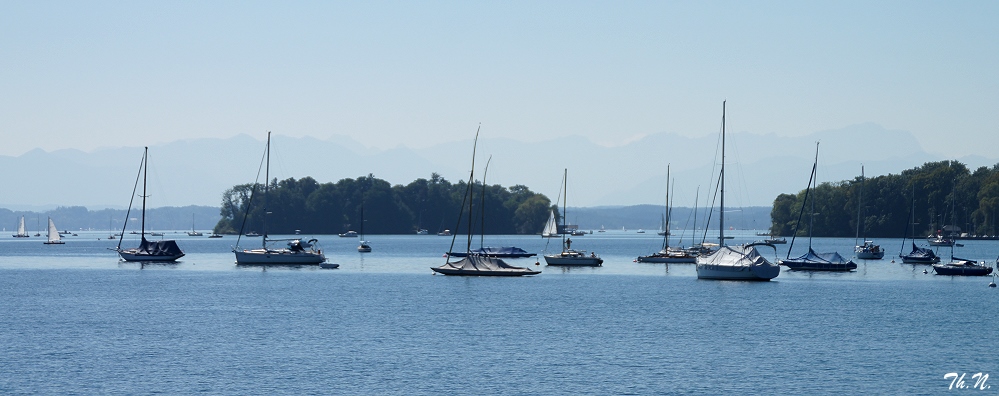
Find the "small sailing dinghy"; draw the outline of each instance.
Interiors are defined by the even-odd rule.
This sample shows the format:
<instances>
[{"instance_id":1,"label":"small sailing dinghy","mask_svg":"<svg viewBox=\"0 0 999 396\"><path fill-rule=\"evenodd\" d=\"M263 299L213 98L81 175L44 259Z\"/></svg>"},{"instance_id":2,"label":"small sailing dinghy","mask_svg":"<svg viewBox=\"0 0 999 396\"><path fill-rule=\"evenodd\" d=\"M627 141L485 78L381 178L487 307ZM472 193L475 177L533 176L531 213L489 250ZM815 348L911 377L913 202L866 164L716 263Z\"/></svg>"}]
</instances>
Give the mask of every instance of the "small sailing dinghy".
<instances>
[{"instance_id":1,"label":"small sailing dinghy","mask_svg":"<svg viewBox=\"0 0 999 396\"><path fill-rule=\"evenodd\" d=\"M48 238L43 244L51 245L56 244L63 244L65 243L61 240L61 236L56 227L52 219L48 217Z\"/></svg>"},{"instance_id":2,"label":"small sailing dinghy","mask_svg":"<svg viewBox=\"0 0 999 396\"><path fill-rule=\"evenodd\" d=\"M24 216L21 216L18 223L17 228L17 233L13 234L12 236L16 238L24 238L29 237L29 234L26 232L25 227L25 223Z\"/></svg>"}]
</instances>

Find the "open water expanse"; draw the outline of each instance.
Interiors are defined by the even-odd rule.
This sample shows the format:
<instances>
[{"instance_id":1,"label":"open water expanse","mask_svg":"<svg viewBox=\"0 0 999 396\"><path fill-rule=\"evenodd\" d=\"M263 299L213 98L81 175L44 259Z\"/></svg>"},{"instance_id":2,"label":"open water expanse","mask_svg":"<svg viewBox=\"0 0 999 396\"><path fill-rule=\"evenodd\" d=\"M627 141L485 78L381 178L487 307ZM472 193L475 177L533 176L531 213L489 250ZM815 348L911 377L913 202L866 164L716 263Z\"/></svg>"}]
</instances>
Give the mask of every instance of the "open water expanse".
<instances>
[{"instance_id":1,"label":"open water expanse","mask_svg":"<svg viewBox=\"0 0 999 396\"><path fill-rule=\"evenodd\" d=\"M237 238L210 239L170 233L188 255L175 264L120 263L105 232L82 232L61 246L42 245L42 238L0 238L0 394L146 394L150 393L293 394L884 394L999 394L999 378L990 378L973 390L975 373L999 376L997 289L986 287L992 278L936 276L931 267L893 263L902 240L878 240L887 250L886 260L860 261L858 271L847 273L782 272L774 281L758 283L697 280L693 264L635 264L635 257L657 251L662 240L653 233L611 231L573 238L573 247L598 252L605 260L604 267L567 269L540 265L542 275L522 278L459 277L433 276L430 267L442 265L451 237L370 235L374 253L356 253L357 238L319 237L323 250L340 269L235 267L231 247ZM996 263L999 241L965 241L954 255ZM535 236L487 236L485 245L513 245L539 253L547 241ZM852 256L853 239L814 239L815 249ZM964 389L952 389L947 373L965 374ZM743 231L731 243L743 243L758 238ZM797 240L795 254L807 251L807 239ZM534 268L535 258L509 261ZM243 247L257 246L260 239L242 239ZM138 245L133 236L126 236L125 246ZM557 239L547 249L560 250Z\"/></svg>"}]
</instances>

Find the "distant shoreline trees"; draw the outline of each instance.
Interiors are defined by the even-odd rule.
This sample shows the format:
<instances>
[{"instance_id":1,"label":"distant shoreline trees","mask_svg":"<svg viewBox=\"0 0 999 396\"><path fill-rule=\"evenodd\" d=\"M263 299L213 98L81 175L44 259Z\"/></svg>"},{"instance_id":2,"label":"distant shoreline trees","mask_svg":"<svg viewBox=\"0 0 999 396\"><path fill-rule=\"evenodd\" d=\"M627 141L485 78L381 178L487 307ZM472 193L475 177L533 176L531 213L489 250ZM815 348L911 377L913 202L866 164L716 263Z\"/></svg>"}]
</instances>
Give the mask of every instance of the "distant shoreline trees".
<instances>
[{"instance_id":1,"label":"distant shoreline trees","mask_svg":"<svg viewBox=\"0 0 999 396\"><path fill-rule=\"evenodd\" d=\"M435 172L429 179L420 178L406 185L393 185L372 175L321 184L310 177L299 179L271 180L265 210L262 185L253 183L237 185L222 193L221 218L213 231L220 233L233 233L262 232L264 211L269 212L267 232L273 234L292 234L297 230L310 234L335 234L360 229L363 205L364 232L368 234L410 234L422 228L434 233L447 229L456 232L467 233L468 223L456 224L458 213L468 182L451 183ZM540 232L547 218L551 203L546 196L532 192L527 186L517 185L508 188L497 185L486 185L485 190L485 220L484 233L489 234L531 234ZM483 232L480 209L483 205L481 181L473 184L473 232Z\"/></svg>"},{"instance_id":2,"label":"distant shoreline trees","mask_svg":"<svg viewBox=\"0 0 999 396\"><path fill-rule=\"evenodd\" d=\"M897 175L892 174L868 178L864 183L863 200L864 205L861 232L871 237L925 236L945 228L975 235L995 235L999 230L999 164L990 167L981 167L972 172L962 163L955 161L927 162L919 167L906 170ZM815 199L815 211L813 237L854 237L857 231L857 212L861 181L859 174L854 180L820 184L810 192L809 200ZM777 235L790 236L794 231L805 194L803 190L795 194L780 194L774 201L771 213L771 232ZM808 234L808 207L797 232L801 237ZM915 229L909 224L915 222Z\"/></svg>"}]
</instances>

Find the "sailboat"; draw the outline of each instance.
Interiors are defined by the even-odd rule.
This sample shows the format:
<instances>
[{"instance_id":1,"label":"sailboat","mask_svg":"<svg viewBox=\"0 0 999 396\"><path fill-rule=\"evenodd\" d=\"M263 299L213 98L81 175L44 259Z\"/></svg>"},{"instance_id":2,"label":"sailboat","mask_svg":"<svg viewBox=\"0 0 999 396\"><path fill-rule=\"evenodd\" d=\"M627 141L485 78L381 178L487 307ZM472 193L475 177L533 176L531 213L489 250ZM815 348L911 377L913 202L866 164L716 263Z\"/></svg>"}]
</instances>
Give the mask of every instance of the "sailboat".
<instances>
[{"instance_id":1,"label":"sailboat","mask_svg":"<svg viewBox=\"0 0 999 396\"><path fill-rule=\"evenodd\" d=\"M501 246L497 247L489 246L484 246L485 224L485 216L486 176L488 172L488 167L491 157L490 157L483 174L480 210L481 217L480 226L480 248L463 252L447 252L446 254L452 257L466 257L470 255L474 255L498 258L523 258L535 256L535 253L530 253L523 249L513 246Z\"/></svg>"},{"instance_id":2,"label":"sailboat","mask_svg":"<svg viewBox=\"0 0 999 396\"><path fill-rule=\"evenodd\" d=\"M109 217L109 228L110 234L107 239L112 240L118 239L118 235L114 233L113 224L113 219Z\"/></svg>"},{"instance_id":3,"label":"sailboat","mask_svg":"<svg viewBox=\"0 0 999 396\"><path fill-rule=\"evenodd\" d=\"M465 256L459 261L451 262L452 254L445 254L446 261L443 265L431 268L434 273L457 276L517 276L536 275L542 273L529 268L513 266L507 263L502 259L483 255L471 254L472 224L472 197L474 177L475 154L479 132L478 129L473 145L472 166L463 202L460 208L456 227L461 224L463 214L465 210L464 202L468 202L468 232ZM457 235L453 235L449 252L454 252L453 246Z\"/></svg>"},{"instance_id":4,"label":"sailboat","mask_svg":"<svg viewBox=\"0 0 999 396\"><path fill-rule=\"evenodd\" d=\"M192 212L192 230L186 233L190 236L203 236L203 234L202 233L195 230L195 216Z\"/></svg>"},{"instance_id":5,"label":"sailboat","mask_svg":"<svg viewBox=\"0 0 999 396\"><path fill-rule=\"evenodd\" d=\"M54 244L63 244L65 243L61 240L61 236L56 227L52 219L48 217L48 237L46 241L42 243L49 245Z\"/></svg>"},{"instance_id":6,"label":"sailboat","mask_svg":"<svg viewBox=\"0 0 999 396\"><path fill-rule=\"evenodd\" d=\"M767 246L773 248L776 255L776 248L770 244L751 244L736 246L726 246L724 232L724 221L725 141L725 103L723 101L721 167L719 184L720 188L719 223L719 248L711 254L698 257L696 263L696 271L698 279L727 280L749 280L768 281L778 276L780 272L780 267L772 263L762 256L756 248L758 246Z\"/></svg>"},{"instance_id":7,"label":"sailboat","mask_svg":"<svg viewBox=\"0 0 999 396\"><path fill-rule=\"evenodd\" d=\"M941 275L964 276L984 276L992 274L993 268L984 263L979 263L973 260L958 258L954 256L954 246L951 244L951 261L946 264L932 264L936 274Z\"/></svg>"},{"instance_id":8,"label":"sailboat","mask_svg":"<svg viewBox=\"0 0 999 396\"><path fill-rule=\"evenodd\" d=\"M554 210L550 210L550 214L548 219L546 222L541 235L544 238L551 238L560 236L556 222Z\"/></svg>"},{"instance_id":9,"label":"sailboat","mask_svg":"<svg viewBox=\"0 0 999 396\"><path fill-rule=\"evenodd\" d=\"M17 227L17 233L12 235L13 237L18 238L24 238L29 237L29 235L26 231L25 229L25 225L24 216L22 215L19 220Z\"/></svg>"},{"instance_id":10,"label":"sailboat","mask_svg":"<svg viewBox=\"0 0 999 396\"><path fill-rule=\"evenodd\" d=\"M263 229L261 249L239 249L239 238L237 244L233 249L237 265L324 265L324 268L335 268L339 264L326 263L326 258L316 245L318 239L312 239L305 241L298 238L286 239L269 239L267 232L267 200L269 189L269 165L271 132L268 133L265 155L266 161L265 181L264 186L262 219ZM268 246L268 242L285 242L286 247L278 248L272 248ZM248 214L251 204L248 200L246 209ZM244 227L247 216L244 215Z\"/></svg>"},{"instance_id":11,"label":"sailboat","mask_svg":"<svg viewBox=\"0 0 999 396\"><path fill-rule=\"evenodd\" d=\"M814 226L814 219L815 213L814 206L815 200L813 196L811 200L811 204L809 220L809 243L808 252L800 257L790 258L790 252L793 246L798 227L805 209L805 202L803 202L799 216L788 252L787 258L779 263L793 270L828 271L850 271L856 269L857 265L853 262L844 258L836 252L824 253L818 253L813 250L812 245L812 233ZM819 149L819 143L816 141L816 152L815 159L811 173L804 200L808 201L809 194L813 183L817 185L817 176L816 172Z\"/></svg>"},{"instance_id":12,"label":"sailboat","mask_svg":"<svg viewBox=\"0 0 999 396\"><path fill-rule=\"evenodd\" d=\"M360 220L361 220L359 244L356 250L361 253L367 253L372 251L369 241L364 240L364 222L365 224L364 215L364 207L362 202Z\"/></svg>"},{"instance_id":13,"label":"sailboat","mask_svg":"<svg viewBox=\"0 0 999 396\"><path fill-rule=\"evenodd\" d=\"M667 215L663 219L662 231L658 234L664 237L662 247L660 251L651 255L638 257L636 262L659 263L696 263L696 256L686 249L680 248L674 248L669 246L669 229L668 224L670 223L671 211L671 206L669 203L669 164L667 170L667 200L666 211Z\"/></svg>"},{"instance_id":14,"label":"sailboat","mask_svg":"<svg viewBox=\"0 0 999 396\"><path fill-rule=\"evenodd\" d=\"M908 254L903 254L900 248L899 256L904 264L936 264L940 262L940 257L936 255L933 249L917 247L915 244L915 240L913 237L912 242L912 251ZM914 185L912 191L912 206L910 210L910 221L903 236L902 248L904 249L905 241L909 233L908 227L911 223L914 231L915 227L914 215L915 213L915 202Z\"/></svg>"},{"instance_id":15,"label":"sailboat","mask_svg":"<svg viewBox=\"0 0 999 396\"><path fill-rule=\"evenodd\" d=\"M864 236L862 245L855 245L855 254L858 259L883 259L885 252L881 246L875 244ZM855 244L860 238L862 229L866 235L866 217L862 215L864 214L863 199L863 195L865 180L864 169L862 165L861 183L858 201L858 211L857 236L855 239Z\"/></svg>"},{"instance_id":16,"label":"sailboat","mask_svg":"<svg viewBox=\"0 0 999 396\"><path fill-rule=\"evenodd\" d=\"M543 255L548 266L602 266L603 260L594 253L586 254L586 251L573 249L571 248L572 238L567 238L562 233L562 249L561 253ZM565 229L566 210L567 204L567 169L565 169L563 179L563 213L562 217L563 223L563 229Z\"/></svg>"},{"instance_id":17,"label":"sailboat","mask_svg":"<svg viewBox=\"0 0 999 396\"><path fill-rule=\"evenodd\" d=\"M139 246L135 248L123 249L121 245L123 238L119 240L116 250L123 261L157 262L171 262L177 260L185 255L174 240L162 240L153 242L149 241L145 238L145 222L146 200L148 196L146 189L146 185L148 162L148 146L144 150L143 158L140 164L141 175L143 183L141 227L141 241ZM130 211L132 204L130 199L129 210L126 215L126 220L123 227L123 235L127 225L128 214ZM137 174L136 186L138 183L138 176ZM134 200L134 189L132 198Z\"/></svg>"}]
</instances>

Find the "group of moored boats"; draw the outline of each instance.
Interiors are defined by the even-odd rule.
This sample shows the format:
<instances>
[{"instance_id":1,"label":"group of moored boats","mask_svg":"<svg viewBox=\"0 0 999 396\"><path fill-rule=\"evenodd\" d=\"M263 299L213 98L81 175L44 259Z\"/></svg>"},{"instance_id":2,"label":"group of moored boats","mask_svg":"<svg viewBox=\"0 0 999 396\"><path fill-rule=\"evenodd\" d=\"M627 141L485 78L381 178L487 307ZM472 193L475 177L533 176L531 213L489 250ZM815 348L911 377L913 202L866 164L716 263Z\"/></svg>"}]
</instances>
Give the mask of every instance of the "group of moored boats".
<instances>
[{"instance_id":1,"label":"group of moored boats","mask_svg":"<svg viewBox=\"0 0 999 396\"><path fill-rule=\"evenodd\" d=\"M820 271L853 271L858 265L835 252L821 253L812 249L810 234L808 253L791 259L789 250L787 259L770 261L757 249L764 246L775 249L774 244L787 241L772 235L765 241L733 246L726 245L725 226L725 105L723 101L721 132L721 168L718 181L720 199L718 217L719 234L717 244L703 243L687 248L669 246L669 232L663 226L664 241L660 252L638 258L634 261L646 263L695 263L698 278L717 280L751 280L768 281L779 276L781 264L793 270ZM454 250L455 235L446 230L437 234L454 238L443 265L431 268L436 274L469 276L520 276L541 274L539 270L507 264L504 259L530 257L536 255L515 247L483 247L471 250L472 224L471 219L475 150L473 145L472 171L467 184L468 236L465 252ZM267 233L267 215L262 218L263 229L261 246L257 248L239 248L239 238L233 250L237 265L317 265L323 268L337 268L339 264L329 263L315 239L270 239ZM146 147L140 166L140 175L143 181L141 238L138 248L121 248L121 241L115 250L124 261L156 262L173 262L185 255L174 240L149 241L145 237L146 171L149 151ZM561 237L561 251L543 255L548 266L602 266L604 260L595 253L572 248L572 240L565 235L576 235L577 230L566 225L566 206L563 200L562 226L560 231L552 211L542 233L543 238ZM918 264L933 264L935 271L942 275L987 275L992 273L992 267L970 260L955 258L948 264L939 264L940 258L930 249L917 247L913 242L911 253L899 255L903 263ZM857 259L874 260L884 258L884 249L866 239L854 248ZM370 244L363 240L363 206L361 232L348 231L339 237L360 237L359 252L371 252ZM49 243L61 243L53 221L49 219ZM270 133L265 151L266 167L265 180L269 180ZM818 144L815 162L806 192L806 201L814 180L818 157ZM567 168L563 176L561 199L567 199ZM266 208L269 183L265 182L261 205ZM24 234L23 216L16 237ZM459 212L459 224L465 210L464 206ZM428 235L428 231L421 228L417 234ZM202 235L192 228L191 236ZM246 237L262 236L247 232ZM669 171L667 167L667 180L669 184ZM213 233L210 237L222 237ZM461 259L452 262L451 257ZM254 182L254 193L258 184ZM139 180L137 176L135 190Z\"/></svg>"}]
</instances>

